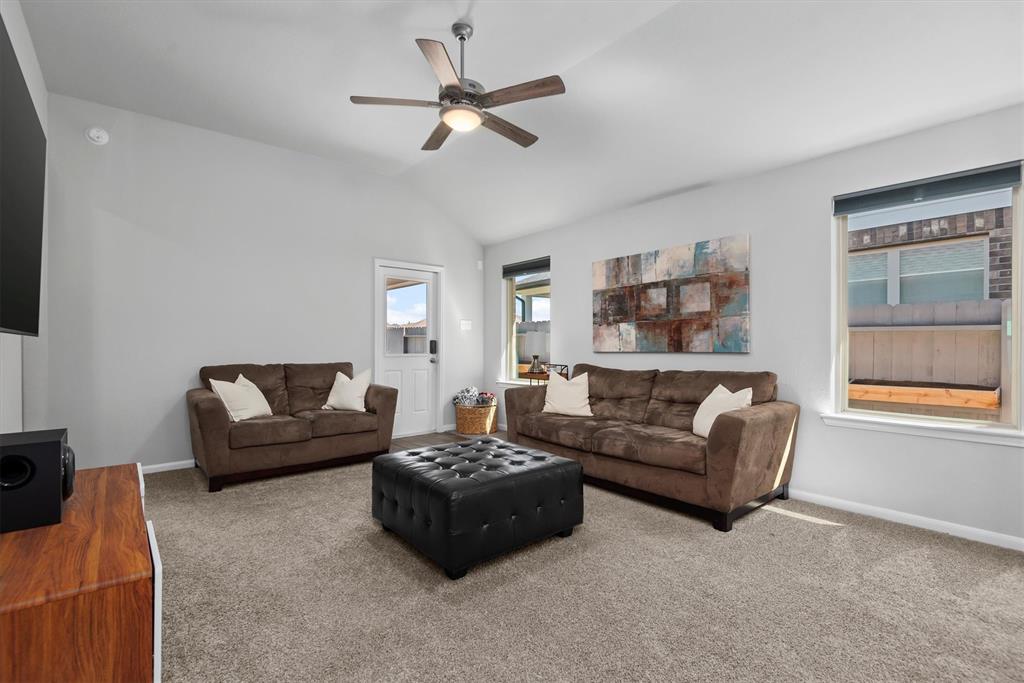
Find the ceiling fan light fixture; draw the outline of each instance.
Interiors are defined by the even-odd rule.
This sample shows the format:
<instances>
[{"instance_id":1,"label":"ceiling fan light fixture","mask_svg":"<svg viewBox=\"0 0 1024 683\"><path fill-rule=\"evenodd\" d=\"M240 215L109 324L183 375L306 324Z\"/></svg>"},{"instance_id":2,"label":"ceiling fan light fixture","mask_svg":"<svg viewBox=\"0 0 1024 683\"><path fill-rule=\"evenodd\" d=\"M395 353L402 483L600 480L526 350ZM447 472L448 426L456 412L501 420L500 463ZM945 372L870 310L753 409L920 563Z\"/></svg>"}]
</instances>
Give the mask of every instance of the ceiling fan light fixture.
<instances>
[{"instance_id":1,"label":"ceiling fan light fixture","mask_svg":"<svg viewBox=\"0 0 1024 683\"><path fill-rule=\"evenodd\" d=\"M443 122L453 130L460 132L468 132L480 126L483 121L483 114L479 109L467 104L453 104L442 107L440 113L440 117Z\"/></svg>"}]
</instances>

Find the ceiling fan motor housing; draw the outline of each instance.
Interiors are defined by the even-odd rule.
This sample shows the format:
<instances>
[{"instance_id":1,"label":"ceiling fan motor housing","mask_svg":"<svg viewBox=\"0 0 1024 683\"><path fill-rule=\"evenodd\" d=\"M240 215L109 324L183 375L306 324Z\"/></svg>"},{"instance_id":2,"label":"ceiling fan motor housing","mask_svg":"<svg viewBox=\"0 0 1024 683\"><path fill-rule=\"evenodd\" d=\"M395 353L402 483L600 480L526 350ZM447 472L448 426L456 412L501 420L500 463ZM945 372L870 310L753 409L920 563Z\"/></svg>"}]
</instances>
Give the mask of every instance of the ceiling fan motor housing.
<instances>
[{"instance_id":1,"label":"ceiling fan motor housing","mask_svg":"<svg viewBox=\"0 0 1024 683\"><path fill-rule=\"evenodd\" d=\"M467 78L460 78L460 83L463 89L463 95L461 96L452 89L447 89L442 86L439 89L439 98L446 103L457 103L461 101L468 103L475 104L480 96L486 93L484 86L477 81Z\"/></svg>"}]
</instances>

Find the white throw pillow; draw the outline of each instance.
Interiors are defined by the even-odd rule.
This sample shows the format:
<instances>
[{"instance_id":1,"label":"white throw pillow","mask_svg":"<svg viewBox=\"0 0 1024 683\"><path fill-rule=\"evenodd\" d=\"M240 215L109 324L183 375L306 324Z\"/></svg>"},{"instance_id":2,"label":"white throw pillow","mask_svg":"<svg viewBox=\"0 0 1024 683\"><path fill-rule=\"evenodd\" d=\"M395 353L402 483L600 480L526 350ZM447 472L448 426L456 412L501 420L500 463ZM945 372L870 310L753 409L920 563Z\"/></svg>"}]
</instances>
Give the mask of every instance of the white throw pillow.
<instances>
[{"instance_id":1,"label":"white throw pillow","mask_svg":"<svg viewBox=\"0 0 1024 683\"><path fill-rule=\"evenodd\" d=\"M717 417L722 413L750 406L752 402L752 388L746 388L733 393L723 386L719 384L701 403L696 412L693 422L693 434L707 438Z\"/></svg>"},{"instance_id":2,"label":"white throw pillow","mask_svg":"<svg viewBox=\"0 0 1024 683\"><path fill-rule=\"evenodd\" d=\"M593 416L589 402L589 382L587 373L581 374L571 380L567 380L557 373L552 372L549 377L545 398L545 402L542 412L573 416Z\"/></svg>"},{"instance_id":3,"label":"white throw pillow","mask_svg":"<svg viewBox=\"0 0 1024 683\"><path fill-rule=\"evenodd\" d=\"M321 409L328 410L349 410L365 412L365 395L370 384L371 370L368 368L351 379L342 372L338 372L326 403Z\"/></svg>"},{"instance_id":4,"label":"white throw pillow","mask_svg":"<svg viewBox=\"0 0 1024 683\"><path fill-rule=\"evenodd\" d=\"M234 383L211 379L210 384L212 389L224 404L232 421L239 421L252 418L272 415L272 411L265 397L257 386L240 373Z\"/></svg>"}]
</instances>

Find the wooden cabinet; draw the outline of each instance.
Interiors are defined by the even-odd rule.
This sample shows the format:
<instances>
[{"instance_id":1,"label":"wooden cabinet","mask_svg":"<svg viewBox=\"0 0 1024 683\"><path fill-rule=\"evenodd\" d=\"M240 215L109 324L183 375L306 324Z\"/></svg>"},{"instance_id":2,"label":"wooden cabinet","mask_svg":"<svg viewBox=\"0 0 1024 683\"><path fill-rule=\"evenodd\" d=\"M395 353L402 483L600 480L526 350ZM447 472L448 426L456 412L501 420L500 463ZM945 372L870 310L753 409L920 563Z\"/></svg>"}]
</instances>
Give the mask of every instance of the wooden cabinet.
<instances>
[{"instance_id":1,"label":"wooden cabinet","mask_svg":"<svg viewBox=\"0 0 1024 683\"><path fill-rule=\"evenodd\" d=\"M158 553L144 518L141 470L135 464L78 471L73 495L65 504L63 522L55 525L0 535L0 681L153 681L159 673L159 617L160 566Z\"/></svg>"}]
</instances>

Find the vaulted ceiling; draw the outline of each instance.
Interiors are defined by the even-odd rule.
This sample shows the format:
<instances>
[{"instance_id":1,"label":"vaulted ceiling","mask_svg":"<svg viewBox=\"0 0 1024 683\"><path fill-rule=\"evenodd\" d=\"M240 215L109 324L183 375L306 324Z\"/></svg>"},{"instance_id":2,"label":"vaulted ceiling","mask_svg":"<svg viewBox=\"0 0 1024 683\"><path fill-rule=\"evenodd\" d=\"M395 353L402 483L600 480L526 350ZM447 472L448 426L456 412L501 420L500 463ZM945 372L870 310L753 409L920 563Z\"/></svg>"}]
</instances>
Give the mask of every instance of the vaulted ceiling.
<instances>
[{"instance_id":1,"label":"vaulted ceiling","mask_svg":"<svg viewBox=\"0 0 1024 683\"><path fill-rule=\"evenodd\" d=\"M581 2L278 2L21 0L49 90L55 92L360 165L375 172L397 176L434 201L484 243L491 243L675 190L747 174L1024 101L1024 4L1012 2L643 2L638 0ZM449 25L460 17L472 20L476 33L467 46L466 75L493 89L557 73L567 83L565 95L503 106L499 114L541 138L526 150L484 129L453 135L439 152L419 150L437 120L436 110L356 106L347 101L351 94L433 99L438 83L413 41L420 37L445 40L454 57L458 52Z\"/></svg>"}]
</instances>

